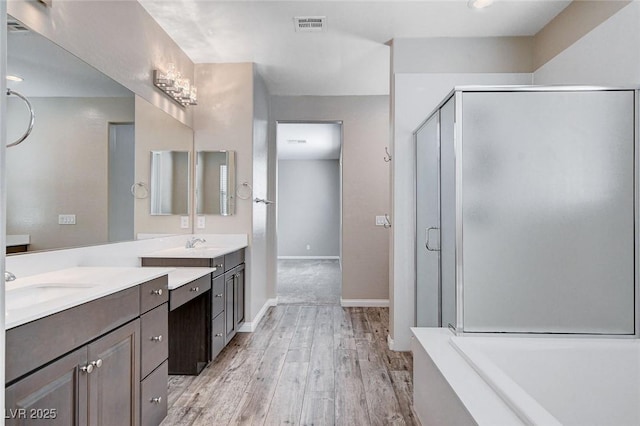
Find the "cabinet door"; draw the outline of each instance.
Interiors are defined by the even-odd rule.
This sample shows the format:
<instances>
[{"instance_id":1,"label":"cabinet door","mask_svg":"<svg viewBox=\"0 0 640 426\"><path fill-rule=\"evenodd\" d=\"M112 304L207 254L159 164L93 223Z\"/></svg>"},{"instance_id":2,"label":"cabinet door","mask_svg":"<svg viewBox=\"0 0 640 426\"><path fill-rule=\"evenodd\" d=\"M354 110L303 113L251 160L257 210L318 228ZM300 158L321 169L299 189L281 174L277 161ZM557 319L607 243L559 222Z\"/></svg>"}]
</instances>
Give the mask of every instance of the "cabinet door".
<instances>
[{"instance_id":1,"label":"cabinet door","mask_svg":"<svg viewBox=\"0 0 640 426\"><path fill-rule=\"evenodd\" d=\"M236 327L234 311L235 299L235 274L232 272L225 274L225 326L226 340L227 342L235 335Z\"/></svg>"},{"instance_id":2,"label":"cabinet door","mask_svg":"<svg viewBox=\"0 0 640 426\"><path fill-rule=\"evenodd\" d=\"M88 392L89 404L89 425L103 426L108 425L118 426L139 424L139 390L140 374L139 367L140 351L139 320L135 320L88 345L88 362L96 367L89 376Z\"/></svg>"},{"instance_id":3,"label":"cabinet door","mask_svg":"<svg viewBox=\"0 0 640 426\"><path fill-rule=\"evenodd\" d=\"M234 303L235 309L235 321L237 326L235 330L239 329L239 325L244 322L244 300L245 270L244 266L236 268L235 279L235 299Z\"/></svg>"},{"instance_id":4,"label":"cabinet door","mask_svg":"<svg viewBox=\"0 0 640 426\"><path fill-rule=\"evenodd\" d=\"M15 425L42 424L68 426L81 426L87 424L87 382L88 374L80 369L87 365L87 351L85 347L71 353L7 387L5 393L5 425Z\"/></svg>"}]
</instances>

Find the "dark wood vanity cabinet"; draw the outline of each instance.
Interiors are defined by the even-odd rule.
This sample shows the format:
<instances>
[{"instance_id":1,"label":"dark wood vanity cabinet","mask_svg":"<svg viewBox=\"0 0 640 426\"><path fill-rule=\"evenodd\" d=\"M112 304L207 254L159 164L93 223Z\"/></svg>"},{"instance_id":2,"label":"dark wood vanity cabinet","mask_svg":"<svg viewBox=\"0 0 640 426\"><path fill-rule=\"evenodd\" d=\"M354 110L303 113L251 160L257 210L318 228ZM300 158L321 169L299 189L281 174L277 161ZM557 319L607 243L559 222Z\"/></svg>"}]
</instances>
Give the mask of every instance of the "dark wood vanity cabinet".
<instances>
[{"instance_id":1,"label":"dark wood vanity cabinet","mask_svg":"<svg viewBox=\"0 0 640 426\"><path fill-rule=\"evenodd\" d=\"M108 424L139 425L138 385L139 381L139 320L135 320L80 348L8 386L5 391L6 416L5 421L8 425L40 424L73 425L103 425Z\"/></svg>"},{"instance_id":2,"label":"dark wood vanity cabinet","mask_svg":"<svg viewBox=\"0 0 640 426\"><path fill-rule=\"evenodd\" d=\"M62 425L158 425L166 416L167 368L167 341L166 337L168 281L166 275L148 282L11 329L6 332L7 346L6 362L5 423L9 425L49 424Z\"/></svg>"},{"instance_id":3,"label":"dark wood vanity cabinet","mask_svg":"<svg viewBox=\"0 0 640 426\"><path fill-rule=\"evenodd\" d=\"M245 281L244 276L245 266L242 264L237 266L225 273L225 342L228 343L235 335L244 321L244 287Z\"/></svg>"},{"instance_id":4,"label":"dark wood vanity cabinet","mask_svg":"<svg viewBox=\"0 0 640 426\"><path fill-rule=\"evenodd\" d=\"M244 248L223 256L209 259L197 258L142 258L142 266L165 267L206 267L216 269L211 274L170 291L169 310L169 374L181 374L196 375L223 350L244 323L245 303L245 257ZM205 293L206 297L199 297Z\"/></svg>"}]
</instances>

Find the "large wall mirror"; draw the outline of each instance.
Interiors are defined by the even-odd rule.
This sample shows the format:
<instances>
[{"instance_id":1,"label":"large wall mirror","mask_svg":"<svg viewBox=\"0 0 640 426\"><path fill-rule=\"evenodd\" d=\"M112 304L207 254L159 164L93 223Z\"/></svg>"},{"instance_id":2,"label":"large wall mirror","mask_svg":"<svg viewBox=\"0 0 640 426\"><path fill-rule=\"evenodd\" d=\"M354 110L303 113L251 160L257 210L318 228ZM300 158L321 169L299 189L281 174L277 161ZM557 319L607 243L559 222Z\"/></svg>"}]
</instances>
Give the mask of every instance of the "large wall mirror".
<instances>
[{"instance_id":1,"label":"large wall mirror","mask_svg":"<svg viewBox=\"0 0 640 426\"><path fill-rule=\"evenodd\" d=\"M193 135L192 130L49 40L8 16L8 21L18 23L10 26L7 41L7 74L16 78L7 82L7 87L28 97L33 106L36 120L32 135L21 144L8 149L6 154L7 210L6 220L8 252L25 247L30 251L82 246L135 239L140 232L159 233L191 232L191 228L181 229L178 222L151 222L147 200L137 200L130 191L134 182L144 181L148 183L149 152L155 149L192 151ZM12 96L7 98L7 140L12 141L24 132L30 115L20 99ZM172 133L165 128L173 126L184 140L174 145L156 144L157 137L144 137L158 122L154 115L162 117L163 132ZM140 173L140 140L144 142L144 170Z\"/></svg>"},{"instance_id":2,"label":"large wall mirror","mask_svg":"<svg viewBox=\"0 0 640 426\"><path fill-rule=\"evenodd\" d=\"M197 151L196 156L196 213L200 215L205 214L228 216L235 214L235 180L236 168L235 151Z\"/></svg>"}]
</instances>

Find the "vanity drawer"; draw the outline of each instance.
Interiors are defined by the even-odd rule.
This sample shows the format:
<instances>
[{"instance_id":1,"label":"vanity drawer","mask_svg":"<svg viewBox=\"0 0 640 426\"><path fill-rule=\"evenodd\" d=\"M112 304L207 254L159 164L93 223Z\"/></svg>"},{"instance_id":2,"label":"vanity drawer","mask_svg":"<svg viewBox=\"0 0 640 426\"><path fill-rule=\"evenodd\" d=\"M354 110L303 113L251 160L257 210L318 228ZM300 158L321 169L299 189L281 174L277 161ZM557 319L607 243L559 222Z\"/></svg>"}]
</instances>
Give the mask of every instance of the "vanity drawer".
<instances>
[{"instance_id":1,"label":"vanity drawer","mask_svg":"<svg viewBox=\"0 0 640 426\"><path fill-rule=\"evenodd\" d=\"M171 291L170 294L169 309L173 310L189 301L190 300L201 295L211 289L211 279L210 274L208 274Z\"/></svg>"},{"instance_id":2,"label":"vanity drawer","mask_svg":"<svg viewBox=\"0 0 640 426\"><path fill-rule=\"evenodd\" d=\"M141 316L141 377L145 377L159 365L168 358L168 305L164 304Z\"/></svg>"},{"instance_id":3,"label":"vanity drawer","mask_svg":"<svg viewBox=\"0 0 640 426\"><path fill-rule=\"evenodd\" d=\"M225 268L225 258L226 257L223 256L212 259L211 260L210 267L215 269L217 270L212 273L213 278L224 273L226 269Z\"/></svg>"},{"instance_id":4,"label":"vanity drawer","mask_svg":"<svg viewBox=\"0 0 640 426\"><path fill-rule=\"evenodd\" d=\"M224 313L220 313L212 322L211 357L213 361L216 357L222 350L225 346L225 317Z\"/></svg>"},{"instance_id":5,"label":"vanity drawer","mask_svg":"<svg viewBox=\"0 0 640 426\"><path fill-rule=\"evenodd\" d=\"M225 302L224 293L224 282L225 284L224 276L220 276L214 279L213 278L212 289L212 296L211 313L211 317L215 317L224 310L224 300Z\"/></svg>"},{"instance_id":6,"label":"vanity drawer","mask_svg":"<svg viewBox=\"0 0 640 426\"><path fill-rule=\"evenodd\" d=\"M160 366L141 382L141 388L140 392L141 398L141 425L159 425L167 414L167 403L168 361L164 361Z\"/></svg>"},{"instance_id":7,"label":"vanity drawer","mask_svg":"<svg viewBox=\"0 0 640 426\"><path fill-rule=\"evenodd\" d=\"M224 260L225 272L230 270L239 265L245 262L245 257L244 248L235 252L228 254L224 256Z\"/></svg>"},{"instance_id":8,"label":"vanity drawer","mask_svg":"<svg viewBox=\"0 0 640 426\"><path fill-rule=\"evenodd\" d=\"M166 275L144 283L139 286L140 290L140 312L143 313L148 311L168 301L168 297L169 293L168 288L168 276Z\"/></svg>"}]
</instances>

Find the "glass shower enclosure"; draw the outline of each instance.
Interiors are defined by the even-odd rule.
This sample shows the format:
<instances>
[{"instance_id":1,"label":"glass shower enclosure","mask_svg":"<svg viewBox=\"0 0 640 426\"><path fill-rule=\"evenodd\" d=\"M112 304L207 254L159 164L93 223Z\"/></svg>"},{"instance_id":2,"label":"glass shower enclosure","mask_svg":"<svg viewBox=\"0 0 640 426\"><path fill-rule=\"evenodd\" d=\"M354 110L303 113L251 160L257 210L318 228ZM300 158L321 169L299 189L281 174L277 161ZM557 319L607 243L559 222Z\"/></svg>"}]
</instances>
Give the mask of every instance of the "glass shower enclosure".
<instances>
[{"instance_id":1,"label":"glass shower enclosure","mask_svg":"<svg viewBox=\"0 0 640 426\"><path fill-rule=\"evenodd\" d=\"M455 89L416 131L416 322L418 326L449 326L460 332L617 334L635 334L636 248L637 197L635 193L637 156L636 113L637 94L635 90L561 87L472 87Z\"/></svg>"}]
</instances>

